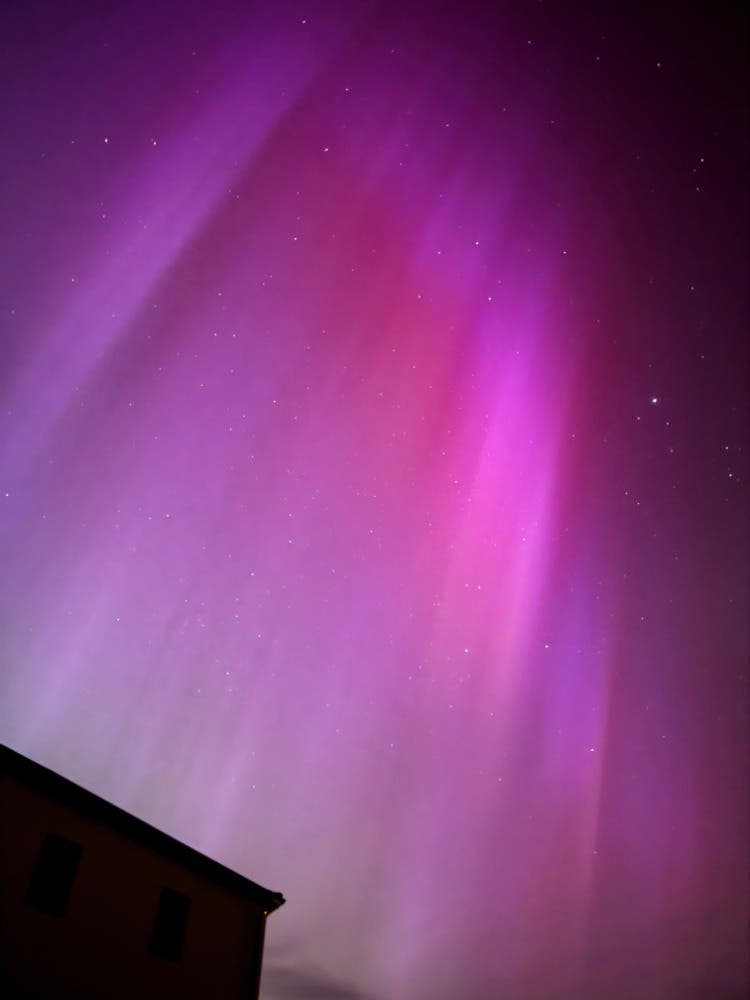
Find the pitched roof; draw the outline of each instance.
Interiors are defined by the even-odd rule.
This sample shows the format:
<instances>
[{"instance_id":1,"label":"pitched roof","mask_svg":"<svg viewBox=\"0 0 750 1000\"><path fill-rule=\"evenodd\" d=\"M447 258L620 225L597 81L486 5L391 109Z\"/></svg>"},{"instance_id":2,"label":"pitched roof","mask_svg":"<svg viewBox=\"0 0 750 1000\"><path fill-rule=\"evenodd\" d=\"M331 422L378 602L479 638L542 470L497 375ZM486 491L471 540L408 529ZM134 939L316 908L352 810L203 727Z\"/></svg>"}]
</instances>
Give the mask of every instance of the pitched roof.
<instances>
[{"instance_id":1,"label":"pitched roof","mask_svg":"<svg viewBox=\"0 0 750 1000\"><path fill-rule=\"evenodd\" d=\"M277 910L285 901L281 893L268 890L87 790L6 746L0 743L0 774L10 774L20 782L88 817L106 825L132 840L140 843L192 871L256 903L267 913Z\"/></svg>"}]
</instances>

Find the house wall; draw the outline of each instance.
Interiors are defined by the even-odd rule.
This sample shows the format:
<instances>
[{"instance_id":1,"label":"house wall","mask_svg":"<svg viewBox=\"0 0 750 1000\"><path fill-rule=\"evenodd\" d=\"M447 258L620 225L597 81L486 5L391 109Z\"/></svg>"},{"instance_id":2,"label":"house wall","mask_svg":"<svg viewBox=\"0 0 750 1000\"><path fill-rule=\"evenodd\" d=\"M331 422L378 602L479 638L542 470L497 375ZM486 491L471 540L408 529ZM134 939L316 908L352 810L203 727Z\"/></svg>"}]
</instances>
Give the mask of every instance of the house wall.
<instances>
[{"instance_id":1,"label":"house wall","mask_svg":"<svg viewBox=\"0 0 750 1000\"><path fill-rule=\"evenodd\" d=\"M7 775L0 777L0 800L2 807L0 866L0 974L5 980L4 996L101 998L188 997L257 997L264 919L261 908L107 827L43 796ZM44 838L50 832L80 843L84 850L66 911L62 917L40 912L23 902ZM158 900L165 885L190 896L190 910L181 962L175 963L150 954L149 949Z\"/></svg>"}]
</instances>

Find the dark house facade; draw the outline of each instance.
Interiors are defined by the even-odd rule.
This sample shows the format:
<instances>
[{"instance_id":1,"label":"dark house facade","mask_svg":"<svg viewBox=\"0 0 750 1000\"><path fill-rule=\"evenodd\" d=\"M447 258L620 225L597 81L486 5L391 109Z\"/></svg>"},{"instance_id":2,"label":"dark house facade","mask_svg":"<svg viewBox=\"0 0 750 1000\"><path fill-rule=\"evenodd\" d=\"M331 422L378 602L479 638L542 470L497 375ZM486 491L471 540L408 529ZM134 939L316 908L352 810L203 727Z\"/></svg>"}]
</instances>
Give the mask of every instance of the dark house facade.
<instances>
[{"instance_id":1,"label":"dark house facade","mask_svg":"<svg viewBox=\"0 0 750 1000\"><path fill-rule=\"evenodd\" d=\"M258 997L266 917L284 903L283 895L267 890L7 747L0 746L0 995L4 998L111 998L192 997L253 998Z\"/></svg>"}]
</instances>

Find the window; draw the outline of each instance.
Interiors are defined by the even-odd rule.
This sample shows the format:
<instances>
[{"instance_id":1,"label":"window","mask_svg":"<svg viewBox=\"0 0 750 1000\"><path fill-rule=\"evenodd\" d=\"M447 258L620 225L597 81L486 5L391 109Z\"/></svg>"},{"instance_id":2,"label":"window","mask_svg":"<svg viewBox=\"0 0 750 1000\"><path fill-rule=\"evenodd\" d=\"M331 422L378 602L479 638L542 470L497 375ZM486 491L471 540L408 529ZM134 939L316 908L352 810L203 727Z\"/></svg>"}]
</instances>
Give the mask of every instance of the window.
<instances>
[{"instance_id":1,"label":"window","mask_svg":"<svg viewBox=\"0 0 750 1000\"><path fill-rule=\"evenodd\" d=\"M150 948L152 953L162 958L177 962L181 960L190 903L189 897L179 891L166 887L161 892L154 924Z\"/></svg>"},{"instance_id":2,"label":"window","mask_svg":"<svg viewBox=\"0 0 750 1000\"><path fill-rule=\"evenodd\" d=\"M24 901L38 910L58 916L63 916L66 910L82 854L82 846L64 837L50 832L43 841Z\"/></svg>"}]
</instances>

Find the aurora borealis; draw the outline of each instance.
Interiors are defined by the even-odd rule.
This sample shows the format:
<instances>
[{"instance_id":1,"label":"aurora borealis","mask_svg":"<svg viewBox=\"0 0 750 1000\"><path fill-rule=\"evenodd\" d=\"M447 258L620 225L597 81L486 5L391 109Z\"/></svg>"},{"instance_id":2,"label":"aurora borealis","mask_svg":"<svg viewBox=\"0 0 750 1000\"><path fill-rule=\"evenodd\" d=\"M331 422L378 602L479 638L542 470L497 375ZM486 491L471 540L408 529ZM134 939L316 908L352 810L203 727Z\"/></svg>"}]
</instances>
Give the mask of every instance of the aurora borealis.
<instances>
[{"instance_id":1,"label":"aurora borealis","mask_svg":"<svg viewBox=\"0 0 750 1000\"><path fill-rule=\"evenodd\" d=\"M0 736L3 741L288 898L269 926L261 997L374 1000L737 1000L747 986L748 857L747 204L746 22L738 7L473 3L34 2L2 6L2 175L0 543L2 554Z\"/></svg>"}]
</instances>

